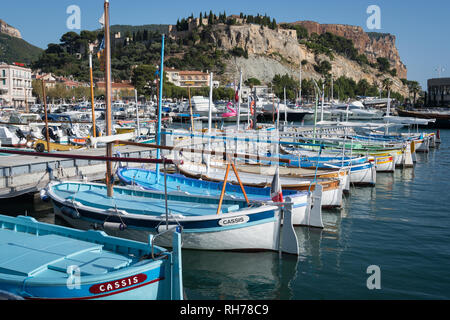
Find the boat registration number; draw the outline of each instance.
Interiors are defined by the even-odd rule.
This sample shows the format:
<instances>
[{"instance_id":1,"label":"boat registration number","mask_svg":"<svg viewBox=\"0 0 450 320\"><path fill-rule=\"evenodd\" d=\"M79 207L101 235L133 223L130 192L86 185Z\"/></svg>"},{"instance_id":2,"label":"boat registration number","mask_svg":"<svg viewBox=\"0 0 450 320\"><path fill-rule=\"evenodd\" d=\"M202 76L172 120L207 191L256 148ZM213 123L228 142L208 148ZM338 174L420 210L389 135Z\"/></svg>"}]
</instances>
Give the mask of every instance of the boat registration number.
<instances>
[{"instance_id":1,"label":"boat registration number","mask_svg":"<svg viewBox=\"0 0 450 320\"><path fill-rule=\"evenodd\" d=\"M220 226L224 226L223 227L227 226L243 224L248 222L249 221L249 217L247 216L237 216L239 217L235 217L222 219L218 222Z\"/></svg>"},{"instance_id":2,"label":"boat registration number","mask_svg":"<svg viewBox=\"0 0 450 320\"><path fill-rule=\"evenodd\" d=\"M143 282L147 279L147 275L143 274L139 274L137 275L117 280L99 284L94 285L90 287L89 291L94 294L100 294L105 293L116 290L121 289L135 285Z\"/></svg>"}]
</instances>

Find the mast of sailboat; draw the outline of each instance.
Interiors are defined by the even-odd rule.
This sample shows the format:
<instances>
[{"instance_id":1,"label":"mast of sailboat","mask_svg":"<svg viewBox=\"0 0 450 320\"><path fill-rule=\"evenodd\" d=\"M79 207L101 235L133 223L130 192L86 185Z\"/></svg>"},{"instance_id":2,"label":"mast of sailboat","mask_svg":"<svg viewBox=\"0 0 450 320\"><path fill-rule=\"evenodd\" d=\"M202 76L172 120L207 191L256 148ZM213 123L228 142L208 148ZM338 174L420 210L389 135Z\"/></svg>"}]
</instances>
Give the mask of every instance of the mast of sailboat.
<instances>
[{"instance_id":1,"label":"mast of sailboat","mask_svg":"<svg viewBox=\"0 0 450 320\"><path fill-rule=\"evenodd\" d=\"M284 117L285 115L284 123L286 126L287 122L287 107L286 92L286 87L284 87Z\"/></svg>"},{"instance_id":2,"label":"mast of sailboat","mask_svg":"<svg viewBox=\"0 0 450 320\"><path fill-rule=\"evenodd\" d=\"M325 90L325 84L323 81L322 86L322 94L321 101L322 99L321 104L321 123L323 120L324 110L324 106Z\"/></svg>"},{"instance_id":3,"label":"mast of sailboat","mask_svg":"<svg viewBox=\"0 0 450 320\"><path fill-rule=\"evenodd\" d=\"M47 105L47 101L45 87L45 81L43 78L41 82L42 86L42 93L44 105L45 121L46 134L47 150L49 153L51 150L49 134L48 119Z\"/></svg>"},{"instance_id":4,"label":"mast of sailboat","mask_svg":"<svg viewBox=\"0 0 450 320\"><path fill-rule=\"evenodd\" d=\"M299 83L299 106L301 106L302 102L302 67L300 62L300 66Z\"/></svg>"},{"instance_id":5,"label":"mast of sailboat","mask_svg":"<svg viewBox=\"0 0 450 320\"><path fill-rule=\"evenodd\" d=\"M93 128L92 126L93 132L93 137L96 137L96 126L95 107L94 93L93 78L93 70L92 55L92 51L90 51L89 56L90 79L90 86L91 100L92 120Z\"/></svg>"},{"instance_id":6,"label":"mast of sailboat","mask_svg":"<svg viewBox=\"0 0 450 320\"><path fill-rule=\"evenodd\" d=\"M138 100L137 91L135 88L135 103L136 113L137 129L137 136L139 139L140 135L140 124L139 115Z\"/></svg>"},{"instance_id":7,"label":"mast of sailboat","mask_svg":"<svg viewBox=\"0 0 450 320\"><path fill-rule=\"evenodd\" d=\"M159 74L159 91L158 110L157 131L156 142L159 147L161 144L161 126L162 104L163 87L164 67L164 56L165 36L163 33L162 37L161 52L161 58ZM159 177L160 165L158 164L156 166L157 180L159 183ZM160 149L157 149L157 160L161 159L161 154Z\"/></svg>"},{"instance_id":8,"label":"mast of sailboat","mask_svg":"<svg viewBox=\"0 0 450 320\"><path fill-rule=\"evenodd\" d=\"M237 110L237 130L239 130L240 120L240 111L241 101L242 83L242 69L240 69L240 77L238 89L238 93Z\"/></svg>"},{"instance_id":9,"label":"mast of sailboat","mask_svg":"<svg viewBox=\"0 0 450 320\"><path fill-rule=\"evenodd\" d=\"M111 137L112 133L111 108L112 87L111 86L111 60L110 43L109 10L109 0L105 0L104 5L104 23L105 65L105 100L106 110L105 114L106 122L106 135ZM109 160L106 163L106 177L107 193L108 197L113 197L112 172L112 164ZM113 144L108 144L106 148L106 157L112 157L113 149Z\"/></svg>"},{"instance_id":10,"label":"mast of sailboat","mask_svg":"<svg viewBox=\"0 0 450 320\"><path fill-rule=\"evenodd\" d=\"M208 121L208 132L210 135L212 128L212 113L213 95L213 74L211 71L210 76L210 87L209 98L209 102Z\"/></svg>"},{"instance_id":11,"label":"mast of sailboat","mask_svg":"<svg viewBox=\"0 0 450 320\"><path fill-rule=\"evenodd\" d=\"M334 98L334 82L333 75L331 75L331 104L333 104Z\"/></svg>"},{"instance_id":12,"label":"mast of sailboat","mask_svg":"<svg viewBox=\"0 0 450 320\"><path fill-rule=\"evenodd\" d=\"M210 82L209 101L208 120L208 135L211 135L212 125L212 114L213 94L213 74L211 71L210 76ZM208 154L207 159L207 173L209 173L210 165L210 157ZM208 151L211 151L211 138L208 138Z\"/></svg>"},{"instance_id":13,"label":"mast of sailboat","mask_svg":"<svg viewBox=\"0 0 450 320\"><path fill-rule=\"evenodd\" d=\"M315 90L315 106L314 117L314 121L313 138L314 138L313 143L315 143L316 134L317 118L318 99L318 96L320 92L320 90L318 86L316 81L313 79L314 86Z\"/></svg>"}]
</instances>

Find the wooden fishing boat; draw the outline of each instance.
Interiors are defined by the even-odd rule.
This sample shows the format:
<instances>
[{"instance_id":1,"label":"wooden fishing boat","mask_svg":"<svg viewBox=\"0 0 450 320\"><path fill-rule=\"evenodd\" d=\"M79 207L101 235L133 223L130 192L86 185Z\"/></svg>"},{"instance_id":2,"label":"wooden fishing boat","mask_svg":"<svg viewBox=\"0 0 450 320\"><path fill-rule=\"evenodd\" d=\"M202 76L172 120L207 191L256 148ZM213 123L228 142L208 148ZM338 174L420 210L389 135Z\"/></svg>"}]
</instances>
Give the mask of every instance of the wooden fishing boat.
<instances>
[{"instance_id":1,"label":"wooden fishing boat","mask_svg":"<svg viewBox=\"0 0 450 320\"><path fill-rule=\"evenodd\" d=\"M349 183L361 186L372 186L376 184L376 167L372 162L374 160L367 157L344 157L338 154L316 157L310 157L308 152L306 153L301 150L291 149L285 149L285 151L293 153L289 154L280 155L280 158L285 159L290 159L290 163L286 165L292 168L307 168L315 170L324 170L328 169L345 171L349 172Z\"/></svg>"},{"instance_id":2,"label":"wooden fishing boat","mask_svg":"<svg viewBox=\"0 0 450 320\"><path fill-rule=\"evenodd\" d=\"M172 229L174 251L170 252L165 249L152 244L153 239L146 243L111 237L100 231L82 231L60 226L42 223L30 217L11 217L0 215L0 289L12 295L27 299L59 299L76 300L107 299L130 300L183 300L181 248L181 234Z\"/></svg>"},{"instance_id":3,"label":"wooden fishing boat","mask_svg":"<svg viewBox=\"0 0 450 320\"><path fill-rule=\"evenodd\" d=\"M56 214L77 228L88 229L94 225L113 235L141 241L151 235L156 235L155 243L162 246L171 246L171 240L162 232L179 227L183 230L183 248L201 250L236 250L241 251L280 250L292 253L298 252L298 246L292 224L292 202L285 204L284 216L277 205L251 204L238 199L233 200L225 199L218 206L218 201L208 196L170 194L127 187L113 187L113 197L108 196L107 186L102 184L74 182L51 182L45 192L51 200ZM285 221L282 237L290 236L291 242L280 241L280 224L282 217ZM294 248L294 251L285 248Z\"/></svg>"},{"instance_id":4,"label":"wooden fishing boat","mask_svg":"<svg viewBox=\"0 0 450 320\"><path fill-rule=\"evenodd\" d=\"M342 206L343 186L339 179L316 179L316 181L308 179L280 176L281 185L283 190L310 191L314 191L317 184L322 186L322 208L339 208ZM177 167L180 173L190 178L206 180L206 181L221 182L225 174L225 168L221 167L210 167L209 169L204 165L187 161ZM271 186L273 175L269 176L242 172L239 175L241 181L244 186L262 188L266 188ZM239 181L233 172L228 178L231 183L237 185Z\"/></svg>"},{"instance_id":5,"label":"wooden fishing boat","mask_svg":"<svg viewBox=\"0 0 450 320\"><path fill-rule=\"evenodd\" d=\"M216 199L220 198L223 183L207 181L199 179L194 179L178 174L166 174L165 179L163 173L159 173L161 179L157 179L157 173L152 170L137 168L120 167L116 173L120 181L128 185L136 185L148 190L166 191L170 194L184 193L185 194L209 196ZM321 204L321 191L319 187L314 193L308 192L299 192L295 190L283 190L283 196L292 198L293 203L292 220L294 226L307 226L320 228L324 227L322 219ZM260 188L244 186L245 196L243 193L240 186L226 182L224 195L225 199L239 199L243 200L246 196L251 202L272 202L270 188Z\"/></svg>"}]
</instances>

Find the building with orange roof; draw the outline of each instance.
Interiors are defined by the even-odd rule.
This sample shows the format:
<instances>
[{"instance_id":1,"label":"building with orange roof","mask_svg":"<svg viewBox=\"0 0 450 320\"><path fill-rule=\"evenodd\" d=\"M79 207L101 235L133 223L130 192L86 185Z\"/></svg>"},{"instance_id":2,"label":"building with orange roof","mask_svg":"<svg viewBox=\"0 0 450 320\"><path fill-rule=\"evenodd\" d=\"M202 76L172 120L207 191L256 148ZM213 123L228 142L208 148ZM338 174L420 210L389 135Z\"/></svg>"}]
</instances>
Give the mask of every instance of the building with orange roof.
<instances>
[{"instance_id":1,"label":"building with orange roof","mask_svg":"<svg viewBox=\"0 0 450 320\"><path fill-rule=\"evenodd\" d=\"M200 71L193 71L179 70L167 68L165 71L168 81L180 87L208 87L209 85L210 77L209 73L205 73Z\"/></svg>"}]
</instances>

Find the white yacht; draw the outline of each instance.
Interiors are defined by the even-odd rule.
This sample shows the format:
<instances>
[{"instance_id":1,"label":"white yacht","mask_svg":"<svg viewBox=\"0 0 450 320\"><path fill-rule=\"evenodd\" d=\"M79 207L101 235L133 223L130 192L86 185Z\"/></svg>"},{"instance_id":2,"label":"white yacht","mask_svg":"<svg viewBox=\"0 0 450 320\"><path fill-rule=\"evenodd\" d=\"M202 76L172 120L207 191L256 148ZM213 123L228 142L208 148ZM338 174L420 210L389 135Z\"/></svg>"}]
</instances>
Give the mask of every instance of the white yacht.
<instances>
[{"instance_id":1,"label":"white yacht","mask_svg":"<svg viewBox=\"0 0 450 320\"><path fill-rule=\"evenodd\" d=\"M208 116L209 114L209 98L200 96L194 96L192 97L191 98L191 102L192 110L193 114L197 114L201 116ZM182 112L190 112L190 108L189 101L187 101L182 104ZM214 115L218 113L219 112L215 106L213 102L211 106L212 114Z\"/></svg>"},{"instance_id":2,"label":"white yacht","mask_svg":"<svg viewBox=\"0 0 450 320\"><path fill-rule=\"evenodd\" d=\"M330 109L332 118L344 119L353 120L378 120L382 119L383 115L381 111L366 108L360 101L354 101L349 103L333 104L331 111Z\"/></svg>"}]
</instances>

